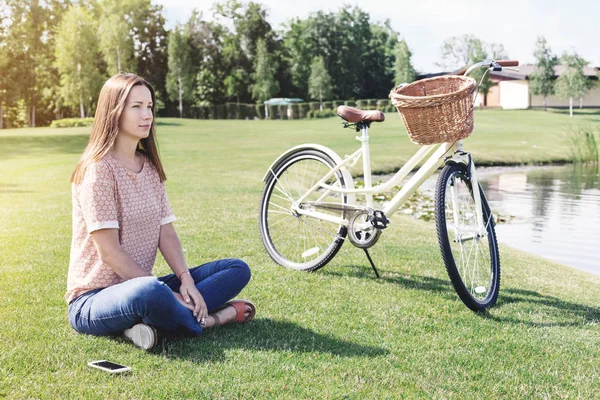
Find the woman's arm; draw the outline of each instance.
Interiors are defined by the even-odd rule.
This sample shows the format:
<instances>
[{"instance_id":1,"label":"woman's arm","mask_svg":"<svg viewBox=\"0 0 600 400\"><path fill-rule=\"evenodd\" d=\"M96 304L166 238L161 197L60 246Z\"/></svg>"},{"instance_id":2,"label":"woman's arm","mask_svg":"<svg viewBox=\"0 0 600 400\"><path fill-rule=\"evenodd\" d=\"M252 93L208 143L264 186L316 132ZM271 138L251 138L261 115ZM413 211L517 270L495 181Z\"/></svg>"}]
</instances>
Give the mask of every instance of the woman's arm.
<instances>
[{"instance_id":1,"label":"woman's arm","mask_svg":"<svg viewBox=\"0 0 600 400\"><path fill-rule=\"evenodd\" d=\"M160 231L159 244L159 248L165 260L176 276L182 279L192 279L188 272L187 274L188 268L184 256L181 244L177 234L172 223L161 225Z\"/></svg>"},{"instance_id":2,"label":"woman's arm","mask_svg":"<svg viewBox=\"0 0 600 400\"><path fill-rule=\"evenodd\" d=\"M100 229L91 233L93 240L101 261L112 269L122 278L126 280L138 277L146 276L150 276L151 274L142 269L131 257L128 253L123 250L119 242L118 235L118 229Z\"/></svg>"},{"instance_id":3,"label":"woman's arm","mask_svg":"<svg viewBox=\"0 0 600 400\"><path fill-rule=\"evenodd\" d=\"M197 320L204 323L204 319L208 315L208 311L206 305L202 296L196 287L195 283L188 270L180 241L172 223L168 223L160 226L159 248L165 260L170 267L181 282L180 293L185 303L193 305L193 313Z\"/></svg>"}]
</instances>

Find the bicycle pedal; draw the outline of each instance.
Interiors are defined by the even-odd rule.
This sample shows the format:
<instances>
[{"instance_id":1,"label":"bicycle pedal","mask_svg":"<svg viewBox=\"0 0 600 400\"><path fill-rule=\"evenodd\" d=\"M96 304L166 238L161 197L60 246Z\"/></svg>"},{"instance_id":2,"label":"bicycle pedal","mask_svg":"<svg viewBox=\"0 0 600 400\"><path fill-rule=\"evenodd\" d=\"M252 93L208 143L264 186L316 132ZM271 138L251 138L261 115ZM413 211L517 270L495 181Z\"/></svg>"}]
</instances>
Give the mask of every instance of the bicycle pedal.
<instances>
[{"instance_id":1,"label":"bicycle pedal","mask_svg":"<svg viewBox=\"0 0 600 400\"><path fill-rule=\"evenodd\" d=\"M378 210L376 210L368 217L368 221L371 222L372 226L378 229L385 229L389 223L390 222L389 220L382 211Z\"/></svg>"}]
</instances>

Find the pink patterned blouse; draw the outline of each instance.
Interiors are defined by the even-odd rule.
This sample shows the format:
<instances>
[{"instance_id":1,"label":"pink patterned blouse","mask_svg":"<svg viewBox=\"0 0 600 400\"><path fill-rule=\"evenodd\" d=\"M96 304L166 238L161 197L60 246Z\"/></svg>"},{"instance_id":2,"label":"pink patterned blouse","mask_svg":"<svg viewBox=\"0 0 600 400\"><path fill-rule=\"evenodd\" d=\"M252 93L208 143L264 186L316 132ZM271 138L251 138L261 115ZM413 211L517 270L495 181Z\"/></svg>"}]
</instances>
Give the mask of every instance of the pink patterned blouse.
<instances>
[{"instance_id":1,"label":"pink patterned blouse","mask_svg":"<svg viewBox=\"0 0 600 400\"><path fill-rule=\"evenodd\" d=\"M161 182L157 171L148 158L144 156L144 163L141 171L137 173L126 168L108 154L100 161L92 164L88 167L80 184L72 184L73 222L73 230L67 288L65 298L68 303L87 291L111 286L125 281L108 266L101 262L92 238L91 233L99 229L116 228L119 232L119 240L122 247L140 267L149 272L153 269L159 243L160 227L175 220L167 196L164 182Z\"/></svg>"}]
</instances>

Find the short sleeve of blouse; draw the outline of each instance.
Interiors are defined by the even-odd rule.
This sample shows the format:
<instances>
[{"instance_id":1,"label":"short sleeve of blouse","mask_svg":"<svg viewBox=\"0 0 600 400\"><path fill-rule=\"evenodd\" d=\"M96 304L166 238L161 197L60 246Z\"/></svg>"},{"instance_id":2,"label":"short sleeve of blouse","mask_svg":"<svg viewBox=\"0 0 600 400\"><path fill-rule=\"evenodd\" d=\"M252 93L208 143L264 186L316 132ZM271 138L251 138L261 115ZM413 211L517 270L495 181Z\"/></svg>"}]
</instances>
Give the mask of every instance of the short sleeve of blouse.
<instances>
[{"instance_id":1,"label":"short sleeve of blouse","mask_svg":"<svg viewBox=\"0 0 600 400\"><path fill-rule=\"evenodd\" d=\"M84 220L85 220L87 232L91 233L97 230L111 228L119 228L117 213L117 205L115 189L116 185L112 172L105 161L101 161L92 164L87 168L82 182L78 185L77 190L79 203Z\"/></svg>"},{"instance_id":2,"label":"short sleeve of blouse","mask_svg":"<svg viewBox=\"0 0 600 400\"><path fill-rule=\"evenodd\" d=\"M161 195L162 200L161 201L161 218L160 225L164 225L175 221L176 218L172 211L168 198L166 191L166 187L164 182L162 182L161 185L162 194Z\"/></svg>"}]
</instances>

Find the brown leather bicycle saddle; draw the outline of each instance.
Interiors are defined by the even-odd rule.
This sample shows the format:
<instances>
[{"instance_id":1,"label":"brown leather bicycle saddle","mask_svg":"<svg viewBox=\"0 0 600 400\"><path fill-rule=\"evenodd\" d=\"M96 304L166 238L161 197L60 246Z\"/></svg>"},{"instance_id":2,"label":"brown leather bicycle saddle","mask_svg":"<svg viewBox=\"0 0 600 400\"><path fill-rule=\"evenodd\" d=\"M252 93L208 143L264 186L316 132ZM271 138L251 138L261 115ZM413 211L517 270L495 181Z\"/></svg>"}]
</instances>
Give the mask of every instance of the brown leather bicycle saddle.
<instances>
[{"instance_id":1,"label":"brown leather bicycle saddle","mask_svg":"<svg viewBox=\"0 0 600 400\"><path fill-rule=\"evenodd\" d=\"M378 110L371 110L367 111L354 108L347 106L339 106L337 109L337 114L342 118L347 121L351 123L366 122L381 122L385 120L385 116L384 113Z\"/></svg>"}]
</instances>

